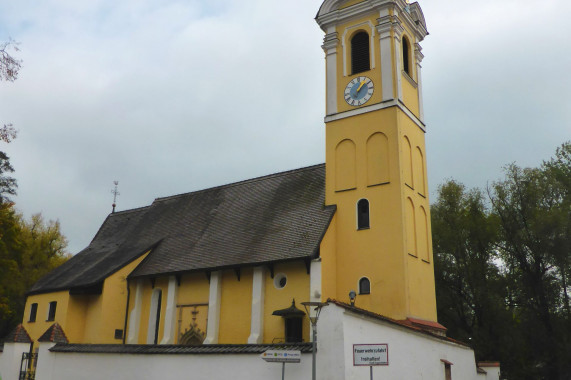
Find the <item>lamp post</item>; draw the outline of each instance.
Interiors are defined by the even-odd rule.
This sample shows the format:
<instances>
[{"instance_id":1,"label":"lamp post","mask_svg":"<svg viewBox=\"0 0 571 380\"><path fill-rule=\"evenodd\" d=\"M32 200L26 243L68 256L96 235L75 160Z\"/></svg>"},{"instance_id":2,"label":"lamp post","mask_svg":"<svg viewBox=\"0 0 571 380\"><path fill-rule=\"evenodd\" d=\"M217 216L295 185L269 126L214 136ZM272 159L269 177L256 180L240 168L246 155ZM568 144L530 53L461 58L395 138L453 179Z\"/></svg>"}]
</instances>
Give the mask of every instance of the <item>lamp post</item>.
<instances>
[{"instance_id":1,"label":"lamp post","mask_svg":"<svg viewBox=\"0 0 571 380\"><path fill-rule=\"evenodd\" d=\"M315 302L302 302L301 304L303 305L309 318L313 330L312 349L312 380L316 380L316 360L317 338L317 323L322 307L327 305L327 303ZM313 317L311 315L312 308L315 313Z\"/></svg>"}]
</instances>

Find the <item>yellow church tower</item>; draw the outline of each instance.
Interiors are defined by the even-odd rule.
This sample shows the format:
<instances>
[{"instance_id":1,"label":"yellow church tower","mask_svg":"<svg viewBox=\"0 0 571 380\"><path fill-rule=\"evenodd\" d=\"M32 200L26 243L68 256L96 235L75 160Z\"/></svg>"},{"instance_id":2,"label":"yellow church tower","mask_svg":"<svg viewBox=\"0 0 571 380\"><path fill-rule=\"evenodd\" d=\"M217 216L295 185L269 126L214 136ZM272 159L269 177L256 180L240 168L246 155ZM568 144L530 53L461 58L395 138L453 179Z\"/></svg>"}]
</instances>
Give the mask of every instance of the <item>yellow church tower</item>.
<instances>
[{"instance_id":1,"label":"yellow church tower","mask_svg":"<svg viewBox=\"0 0 571 380\"><path fill-rule=\"evenodd\" d=\"M326 62L326 205L337 205L336 213L322 247L322 298L347 300L352 289L356 292L355 306L399 320L437 322L432 246L427 181L421 71L422 53L420 43L428 33L422 11L418 3L410 4L403 0L325 0L315 19L326 34L323 46Z\"/></svg>"}]
</instances>

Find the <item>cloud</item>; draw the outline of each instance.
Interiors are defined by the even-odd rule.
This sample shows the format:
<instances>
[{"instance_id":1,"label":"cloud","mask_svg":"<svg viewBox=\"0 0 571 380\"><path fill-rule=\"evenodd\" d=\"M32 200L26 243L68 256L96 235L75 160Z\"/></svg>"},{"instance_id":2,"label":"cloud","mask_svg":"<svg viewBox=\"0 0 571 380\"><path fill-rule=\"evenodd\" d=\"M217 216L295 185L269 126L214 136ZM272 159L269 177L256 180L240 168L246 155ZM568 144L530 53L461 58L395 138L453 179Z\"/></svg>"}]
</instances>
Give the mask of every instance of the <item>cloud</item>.
<instances>
[{"instance_id":1,"label":"cloud","mask_svg":"<svg viewBox=\"0 0 571 380\"><path fill-rule=\"evenodd\" d=\"M113 180L120 180L118 210L149 205L154 198L196 190L324 161L324 59L321 47L323 35L313 19L321 1L252 0L246 3L226 0L160 0L90 1L54 0L38 2L27 0L0 4L0 41L9 35L21 42L24 65L18 82L0 84L0 114L3 122L13 122L21 132L17 140L8 146L20 185L17 206L28 215L41 210L47 219L59 218L73 253L86 246L111 209ZM426 120L428 124L427 149L431 194L445 177L454 177L470 186L483 186L500 175L501 165L514 161L524 165L537 165L552 154L556 146L569 136L569 77L564 73L571 57L565 46L571 28L565 20L571 5L561 1L455 1L433 0L421 2L431 33L423 43L423 78Z\"/></svg>"}]
</instances>

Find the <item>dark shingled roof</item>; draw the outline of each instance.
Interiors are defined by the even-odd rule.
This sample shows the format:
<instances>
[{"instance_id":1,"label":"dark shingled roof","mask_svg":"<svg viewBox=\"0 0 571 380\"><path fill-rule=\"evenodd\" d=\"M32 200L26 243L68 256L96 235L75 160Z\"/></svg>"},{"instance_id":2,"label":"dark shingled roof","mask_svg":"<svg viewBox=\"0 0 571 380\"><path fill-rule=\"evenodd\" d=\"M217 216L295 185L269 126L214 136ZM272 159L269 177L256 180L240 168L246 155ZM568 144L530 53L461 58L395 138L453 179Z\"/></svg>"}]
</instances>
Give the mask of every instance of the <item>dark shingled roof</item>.
<instances>
[{"instance_id":1,"label":"dark shingled roof","mask_svg":"<svg viewBox=\"0 0 571 380\"><path fill-rule=\"evenodd\" d=\"M283 344L219 344L195 346L169 345L128 345L82 344L57 344L49 351L64 353L89 353L130 354L260 354L268 350L298 350L302 353L312 353L312 343L285 343Z\"/></svg>"},{"instance_id":2,"label":"dark shingled roof","mask_svg":"<svg viewBox=\"0 0 571 380\"><path fill-rule=\"evenodd\" d=\"M27 331L22 324L19 324L16 328L9 333L3 340L4 342L9 343L32 343L32 341Z\"/></svg>"},{"instance_id":3,"label":"dark shingled roof","mask_svg":"<svg viewBox=\"0 0 571 380\"><path fill-rule=\"evenodd\" d=\"M106 219L89 246L80 252L65 263L42 278L32 286L28 294L39 293L62 290L87 288L102 283L105 278L146 252L151 246L138 250L124 249L125 244L136 236L136 228L149 207L110 214Z\"/></svg>"},{"instance_id":4,"label":"dark shingled roof","mask_svg":"<svg viewBox=\"0 0 571 380\"><path fill-rule=\"evenodd\" d=\"M50 326L38 340L40 342L66 343L68 343L68 340L62 328L58 323L55 323Z\"/></svg>"},{"instance_id":5,"label":"dark shingled roof","mask_svg":"<svg viewBox=\"0 0 571 380\"><path fill-rule=\"evenodd\" d=\"M152 248L151 254L133 271L130 277L143 277L197 271L207 271L242 266L267 264L277 262L312 258L318 254L319 245L335 211L335 206L324 207L325 185L325 165L322 164L195 192L157 199L149 207L113 214L109 216L92 242L87 248L35 284L30 293L35 293L92 286L102 282L106 277Z\"/></svg>"}]
</instances>

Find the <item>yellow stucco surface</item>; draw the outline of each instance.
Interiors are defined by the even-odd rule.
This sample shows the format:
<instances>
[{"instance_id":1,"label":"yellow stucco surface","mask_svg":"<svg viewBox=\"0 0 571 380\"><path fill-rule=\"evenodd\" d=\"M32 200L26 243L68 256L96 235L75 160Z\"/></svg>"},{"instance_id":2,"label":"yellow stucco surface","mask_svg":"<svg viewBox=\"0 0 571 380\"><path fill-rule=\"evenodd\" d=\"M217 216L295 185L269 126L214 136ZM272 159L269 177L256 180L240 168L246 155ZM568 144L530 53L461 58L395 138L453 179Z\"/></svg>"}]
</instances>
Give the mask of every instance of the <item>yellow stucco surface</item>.
<instances>
[{"instance_id":1,"label":"yellow stucco surface","mask_svg":"<svg viewBox=\"0 0 571 380\"><path fill-rule=\"evenodd\" d=\"M232 270L223 272L222 281L221 304L221 309L219 335L219 343L230 344L237 344L247 342L250 332L252 300L252 281L253 273L252 268L247 268L240 271L240 280L238 280L237 274Z\"/></svg>"},{"instance_id":2,"label":"yellow stucco surface","mask_svg":"<svg viewBox=\"0 0 571 380\"><path fill-rule=\"evenodd\" d=\"M287 283L285 287L280 289L276 288L269 272L266 272L265 282L264 321L263 339L264 343L277 343L284 342L285 328L283 317L271 315L274 311L284 309L290 307L293 299L295 299L296 307L301 310L305 310L301 303L309 300L309 293L310 277L307 273L305 265L302 261L274 265L274 272L276 276L283 272L287 277ZM303 320L303 341L309 341L309 321L307 317Z\"/></svg>"},{"instance_id":3,"label":"yellow stucco surface","mask_svg":"<svg viewBox=\"0 0 571 380\"><path fill-rule=\"evenodd\" d=\"M177 300L177 320L175 338L175 343L179 342L180 336L189 330L194 327L205 337L207 329L207 323L209 295L209 283L205 273L195 273L181 276L181 283L178 289Z\"/></svg>"},{"instance_id":4,"label":"yellow stucco surface","mask_svg":"<svg viewBox=\"0 0 571 380\"><path fill-rule=\"evenodd\" d=\"M51 293L31 295L27 297L23 320L23 324L34 342L55 322L59 323L65 331L67 325L68 319L67 311L69 299L69 295L68 291L60 291ZM55 318L53 321L47 321L48 313L49 303L55 301L57 304ZM37 303L38 305L36 317L36 322L30 322L29 320L32 303Z\"/></svg>"},{"instance_id":5,"label":"yellow stucco surface","mask_svg":"<svg viewBox=\"0 0 571 380\"><path fill-rule=\"evenodd\" d=\"M71 343L121 343L122 341L114 338L115 329L124 330L127 285L126 276L145 258L145 254L109 276L104 282L102 294L98 295L70 295L68 290L42 294L31 295L27 298L23 324L34 342L55 322L59 323ZM57 301L56 315L54 321L46 321L48 306L51 301ZM38 303L38 309L36 322L29 322L30 311L32 303Z\"/></svg>"},{"instance_id":6,"label":"yellow stucco surface","mask_svg":"<svg viewBox=\"0 0 571 380\"><path fill-rule=\"evenodd\" d=\"M356 305L396 319L403 319L410 316L431 320L436 320L433 281L432 259L410 263L407 247L407 234L412 233L412 240L417 247L419 240L426 242L429 238L425 235L430 231L429 219L425 224L424 235L419 239L417 226L422 224L415 220L410 222L406 216L406 204L408 196L412 199L416 216L422 213L417 210L421 205L428 211L428 200L413 189L413 178L417 172L425 173L424 155L419 169L413 155L418 147L424 153L424 132L396 107L385 109L327 123L326 129L326 204L337 204L335 220L335 238L327 236L322 245L323 287L323 300L329 297L349 301L348 293L352 290L358 291L359 280L365 276L371 283L371 294L357 296ZM349 173L343 166L339 169L339 158L346 161L347 157L340 157L336 150L340 141L348 139L355 143L355 173ZM371 160L370 137L380 133L386 140L387 159L372 165L367 160ZM370 202L370 229L357 230L356 207L358 201L364 198ZM337 175L355 176L356 185L354 190L336 191ZM370 177L385 177L385 182L370 186ZM369 170L382 171L382 175L368 173ZM408 187L405 183L406 177L410 178ZM426 186L419 186L424 194ZM403 142L410 141L410 148ZM332 272L324 268L336 268Z\"/></svg>"}]
</instances>

